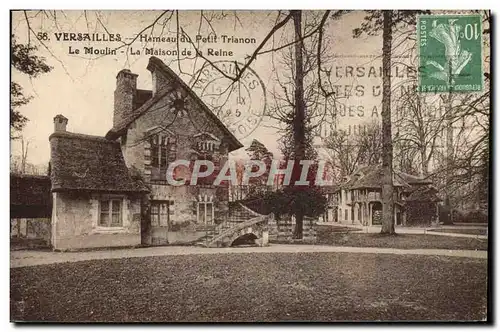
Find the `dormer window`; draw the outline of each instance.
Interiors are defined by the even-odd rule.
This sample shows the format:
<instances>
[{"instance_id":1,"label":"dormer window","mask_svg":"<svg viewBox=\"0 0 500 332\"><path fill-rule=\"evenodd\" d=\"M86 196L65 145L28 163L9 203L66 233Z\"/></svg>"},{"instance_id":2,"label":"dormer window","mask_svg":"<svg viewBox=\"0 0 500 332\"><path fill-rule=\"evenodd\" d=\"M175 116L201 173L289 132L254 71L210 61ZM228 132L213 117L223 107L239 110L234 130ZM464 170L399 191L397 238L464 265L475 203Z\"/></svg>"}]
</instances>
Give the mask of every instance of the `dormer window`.
<instances>
[{"instance_id":1,"label":"dormer window","mask_svg":"<svg viewBox=\"0 0 500 332\"><path fill-rule=\"evenodd\" d=\"M210 155L214 153L219 151L220 145L221 143L219 139L213 135L209 133L200 133L194 136L195 140L195 144L194 149L203 155Z\"/></svg>"},{"instance_id":2,"label":"dormer window","mask_svg":"<svg viewBox=\"0 0 500 332\"><path fill-rule=\"evenodd\" d=\"M198 142L196 147L198 151L203 152L215 152L216 150L216 145L214 142L208 141L200 141Z\"/></svg>"}]
</instances>

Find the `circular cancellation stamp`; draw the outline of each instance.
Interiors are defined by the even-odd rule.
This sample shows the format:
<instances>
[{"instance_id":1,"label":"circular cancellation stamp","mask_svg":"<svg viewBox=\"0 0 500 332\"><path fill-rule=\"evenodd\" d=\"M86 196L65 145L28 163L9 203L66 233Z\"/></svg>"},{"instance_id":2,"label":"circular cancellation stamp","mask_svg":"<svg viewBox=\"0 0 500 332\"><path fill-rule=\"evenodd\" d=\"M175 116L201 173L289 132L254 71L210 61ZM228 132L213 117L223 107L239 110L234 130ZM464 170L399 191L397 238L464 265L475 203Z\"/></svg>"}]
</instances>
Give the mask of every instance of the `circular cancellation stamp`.
<instances>
[{"instance_id":1,"label":"circular cancellation stamp","mask_svg":"<svg viewBox=\"0 0 500 332\"><path fill-rule=\"evenodd\" d=\"M244 65L234 61L216 61L211 63L218 67L216 68L207 62L196 72L190 83L191 88L238 139L242 139L248 136L257 128L266 112L266 94L264 84L255 71L248 66L239 81L235 82L223 75L220 71L229 76L236 77L237 70L241 70Z\"/></svg>"}]
</instances>

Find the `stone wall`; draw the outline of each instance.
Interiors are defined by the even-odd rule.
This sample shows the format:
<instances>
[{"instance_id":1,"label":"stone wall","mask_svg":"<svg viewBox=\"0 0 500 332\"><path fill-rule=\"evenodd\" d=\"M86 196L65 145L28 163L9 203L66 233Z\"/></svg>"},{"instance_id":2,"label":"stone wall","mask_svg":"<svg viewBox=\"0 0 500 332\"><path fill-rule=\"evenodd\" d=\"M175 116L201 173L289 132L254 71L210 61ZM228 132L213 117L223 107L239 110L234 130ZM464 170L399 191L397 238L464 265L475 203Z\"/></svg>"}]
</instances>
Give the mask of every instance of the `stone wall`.
<instances>
[{"instance_id":1,"label":"stone wall","mask_svg":"<svg viewBox=\"0 0 500 332\"><path fill-rule=\"evenodd\" d=\"M141 219L140 214L140 198L138 197L123 195L106 195L75 193L58 192L53 194L52 231L52 237L51 241L54 249L65 250L104 247L122 247L140 245L141 241L140 224ZM122 227L103 227L98 225L99 200L103 198L122 199L122 219L123 223Z\"/></svg>"},{"instance_id":2,"label":"stone wall","mask_svg":"<svg viewBox=\"0 0 500 332\"><path fill-rule=\"evenodd\" d=\"M269 240L277 242L290 242L290 243L299 241L302 242L308 242L312 243L316 242L317 237L316 232L316 225L317 221L315 218L305 217L303 223L303 239L293 239L293 232L295 228L295 216L281 216L279 220L272 218L269 221Z\"/></svg>"},{"instance_id":3,"label":"stone wall","mask_svg":"<svg viewBox=\"0 0 500 332\"><path fill-rule=\"evenodd\" d=\"M221 144L212 155L212 161L217 164L224 164L228 157L227 149L223 142L224 133L207 115L191 97L187 97L186 108L186 113L175 115L172 107L174 98L180 96L175 92L162 98L148 111L136 120L128 129L126 139L122 139L122 150L127 166L138 171L151 188L148 200L173 201L172 212L169 226L151 226L143 237L144 244L161 245L179 243L189 243L204 235L197 230L199 222L197 218L197 203L201 198L213 202L214 208L214 223L218 224L226 220L228 212L228 188L223 186L199 185L170 186L165 180L152 179L153 169L151 163L151 147L149 138L156 133L161 133L175 140L176 149L175 160L192 160L194 136L203 133L209 133L220 140ZM162 89L157 89L164 91L172 87L168 81L164 81ZM179 170L186 169L180 166Z\"/></svg>"},{"instance_id":4,"label":"stone wall","mask_svg":"<svg viewBox=\"0 0 500 332\"><path fill-rule=\"evenodd\" d=\"M182 159L189 160L193 152L192 147L195 135L206 132L211 134L221 140L224 135L220 128L209 118L204 111L200 109L194 100L189 98L186 104L186 115L175 116L172 107L172 99L175 94L173 91L172 95L165 96L160 100L147 112L136 120L129 128L127 133L127 137L122 146L125 161L128 167L135 167L142 173L148 183L151 176L150 160L148 150L150 133L155 133L161 131L168 133L176 138L177 146L176 159ZM214 154L214 159L224 161L227 159L227 152L223 151Z\"/></svg>"}]
</instances>

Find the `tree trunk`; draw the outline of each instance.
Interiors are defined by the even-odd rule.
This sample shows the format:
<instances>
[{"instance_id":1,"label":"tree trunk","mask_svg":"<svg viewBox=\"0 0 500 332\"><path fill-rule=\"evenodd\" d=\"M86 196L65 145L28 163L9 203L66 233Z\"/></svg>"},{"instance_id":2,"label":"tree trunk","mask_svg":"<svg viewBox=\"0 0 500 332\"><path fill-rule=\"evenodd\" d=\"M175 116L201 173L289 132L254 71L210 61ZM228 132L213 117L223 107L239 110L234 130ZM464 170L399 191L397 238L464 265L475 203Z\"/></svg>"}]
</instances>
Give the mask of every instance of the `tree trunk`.
<instances>
[{"instance_id":1,"label":"tree trunk","mask_svg":"<svg viewBox=\"0 0 500 332\"><path fill-rule=\"evenodd\" d=\"M383 171L382 182L382 218L382 226L381 233L386 234L395 234L394 215L394 191L392 174L393 174L392 164L393 154L392 138L391 117L391 59L392 37L392 10L383 10L383 16L384 21L383 28L383 45L382 49L383 55L383 85L382 108L382 167Z\"/></svg>"},{"instance_id":2,"label":"tree trunk","mask_svg":"<svg viewBox=\"0 0 500 332\"><path fill-rule=\"evenodd\" d=\"M22 150L21 161L21 168L20 170L21 174L25 174L26 173L26 169L27 157L28 151L29 141L25 141L23 137L21 137Z\"/></svg>"},{"instance_id":3,"label":"tree trunk","mask_svg":"<svg viewBox=\"0 0 500 332\"><path fill-rule=\"evenodd\" d=\"M293 18L295 34L295 40L300 41L295 44L295 89L294 93L295 109L295 115L293 123L294 151L294 157L295 163L291 181L292 186L300 177L300 160L305 159L306 136L305 123L304 81L303 62L303 51L304 47L302 39L302 27L301 20L303 11L295 10L291 11ZM294 234L294 238L302 239L303 235L303 225L304 213L301 211L296 211L296 224Z\"/></svg>"},{"instance_id":4,"label":"tree trunk","mask_svg":"<svg viewBox=\"0 0 500 332\"><path fill-rule=\"evenodd\" d=\"M451 68L451 62L449 65L450 70L449 77L450 90L446 99L446 132L446 153L445 194L445 205L448 207L449 215L444 224L453 224L453 209L450 198L451 194L451 190L453 170L454 165L453 164L453 127L452 104L453 100L452 98L451 81L452 77Z\"/></svg>"},{"instance_id":5,"label":"tree trunk","mask_svg":"<svg viewBox=\"0 0 500 332\"><path fill-rule=\"evenodd\" d=\"M428 168L427 152L424 146L423 145L420 149L421 161L421 174L423 177L427 177L429 173L428 170L429 166Z\"/></svg>"}]
</instances>

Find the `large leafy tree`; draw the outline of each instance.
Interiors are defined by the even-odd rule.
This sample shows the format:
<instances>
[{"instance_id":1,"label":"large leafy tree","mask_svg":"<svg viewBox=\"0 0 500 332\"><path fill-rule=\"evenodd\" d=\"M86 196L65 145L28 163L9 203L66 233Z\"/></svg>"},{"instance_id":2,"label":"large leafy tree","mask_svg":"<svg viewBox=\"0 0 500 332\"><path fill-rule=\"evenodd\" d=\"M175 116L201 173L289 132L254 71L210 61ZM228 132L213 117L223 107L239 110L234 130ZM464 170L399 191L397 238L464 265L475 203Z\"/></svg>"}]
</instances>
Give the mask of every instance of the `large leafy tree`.
<instances>
[{"instance_id":1,"label":"large leafy tree","mask_svg":"<svg viewBox=\"0 0 500 332\"><path fill-rule=\"evenodd\" d=\"M36 55L37 47L30 44L18 44L14 36L12 36L11 47L11 66L15 69L31 78L36 78L41 74L48 73L53 68L46 64L45 58ZM11 100L10 111L10 117L11 139L19 138L21 136L16 136L24 127L28 119L19 112L19 107L28 103L32 97L25 94L21 85L11 80L10 89Z\"/></svg>"}]
</instances>

